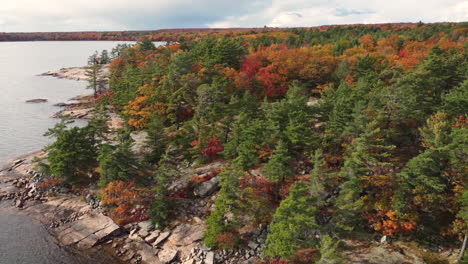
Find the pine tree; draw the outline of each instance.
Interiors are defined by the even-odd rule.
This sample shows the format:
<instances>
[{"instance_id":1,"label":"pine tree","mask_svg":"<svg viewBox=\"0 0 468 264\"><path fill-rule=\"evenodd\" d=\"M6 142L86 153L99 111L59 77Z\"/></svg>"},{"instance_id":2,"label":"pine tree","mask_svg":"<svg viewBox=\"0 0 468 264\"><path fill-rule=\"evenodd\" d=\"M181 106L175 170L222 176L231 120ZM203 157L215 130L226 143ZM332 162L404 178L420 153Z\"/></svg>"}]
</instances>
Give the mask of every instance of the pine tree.
<instances>
[{"instance_id":1,"label":"pine tree","mask_svg":"<svg viewBox=\"0 0 468 264\"><path fill-rule=\"evenodd\" d=\"M233 163L242 170L246 170L252 167L257 162L258 156L258 150L260 145L263 141L262 135L264 135L265 131L264 127L264 123L261 119L256 119L251 121L243 127L240 131L240 136L238 144L236 148L237 153L237 157L234 159Z\"/></svg>"},{"instance_id":2,"label":"pine tree","mask_svg":"<svg viewBox=\"0 0 468 264\"><path fill-rule=\"evenodd\" d=\"M333 108L329 116L329 120L327 123L327 130L326 132L331 139L335 141L337 136L341 136L341 134L349 123L352 122L352 113L354 106L354 101L352 96L352 91L350 86L343 81L333 94Z\"/></svg>"},{"instance_id":3,"label":"pine tree","mask_svg":"<svg viewBox=\"0 0 468 264\"><path fill-rule=\"evenodd\" d=\"M355 139L349 146L345 157L345 161L340 173L345 180L341 187L341 190L335 203L338 209L334 216L338 227L344 230L352 230L362 222L359 218L360 214L365 210L364 206L364 202L361 198L362 194L366 193L366 195L371 196L376 193L378 194L383 190L373 187L371 177L379 174L383 167L391 166L391 164L385 161L390 155L388 151L394 149L394 146L386 144L384 139L380 136L381 132L377 126L377 122L373 121L368 124L361 135Z\"/></svg>"},{"instance_id":4,"label":"pine tree","mask_svg":"<svg viewBox=\"0 0 468 264\"><path fill-rule=\"evenodd\" d=\"M325 162L323 158L323 153L321 149L317 149L314 154L313 159L313 168L311 172L310 184L310 188L311 194L317 197L322 197L323 199L324 186L320 178L324 176L324 173L322 167L324 166Z\"/></svg>"},{"instance_id":5,"label":"pine tree","mask_svg":"<svg viewBox=\"0 0 468 264\"><path fill-rule=\"evenodd\" d=\"M110 61L109 52L105 49L103 50L102 51L100 57L99 64L106 64L110 63Z\"/></svg>"},{"instance_id":6,"label":"pine tree","mask_svg":"<svg viewBox=\"0 0 468 264\"><path fill-rule=\"evenodd\" d=\"M44 135L50 137L55 138L55 142L47 146L45 149L47 151L48 171L52 176L64 178L65 182L70 183L78 182L81 178L91 171L96 165L96 158L97 146L95 145L94 134L92 130L88 127L78 128L80 127L74 127L67 129L67 125L71 122L61 122L53 128L48 130Z\"/></svg>"},{"instance_id":7,"label":"pine tree","mask_svg":"<svg viewBox=\"0 0 468 264\"><path fill-rule=\"evenodd\" d=\"M339 246L339 241L334 241L333 238L326 234L322 236L320 242L320 259L315 263L318 264L340 264L345 262L344 258L337 252L338 244Z\"/></svg>"},{"instance_id":8,"label":"pine tree","mask_svg":"<svg viewBox=\"0 0 468 264\"><path fill-rule=\"evenodd\" d=\"M166 141L164 133L164 127L162 119L156 114L153 114L147 126L147 132L146 143L150 150L146 157L147 161L154 164L159 162L160 158L165 152Z\"/></svg>"},{"instance_id":9,"label":"pine tree","mask_svg":"<svg viewBox=\"0 0 468 264\"><path fill-rule=\"evenodd\" d=\"M420 236L428 239L438 237L444 225L436 224L456 217L456 213L463 209L463 204L447 202L463 196L462 192L464 188L461 184L466 177L466 161L468 145L468 129L462 125L458 127L453 125L453 121L449 120L444 112L438 112L428 119L425 126L419 129L422 137L422 144L425 148L421 153L408 161L403 169L398 175L402 183L397 191L398 195L392 207L401 214L413 214L418 220L416 227Z\"/></svg>"},{"instance_id":10,"label":"pine tree","mask_svg":"<svg viewBox=\"0 0 468 264\"><path fill-rule=\"evenodd\" d=\"M136 174L136 168L138 168L138 162L131 151L131 147L133 143L133 141L128 134L128 136L124 136L120 139L120 143L117 147L109 144L103 144L99 151L99 154L97 159L99 163L100 178L99 183L100 186L105 186L109 183L117 180L128 181L132 179Z\"/></svg>"},{"instance_id":11,"label":"pine tree","mask_svg":"<svg viewBox=\"0 0 468 264\"><path fill-rule=\"evenodd\" d=\"M98 91L103 90L105 87L105 81L102 77L102 69L100 65L99 66L99 61L97 57L93 57L95 58L90 58L88 66L87 65L85 74L87 78L88 84L87 88L92 89L93 89L94 93L94 96L97 97L97 95Z\"/></svg>"},{"instance_id":12,"label":"pine tree","mask_svg":"<svg viewBox=\"0 0 468 264\"><path fill-rule=\"evenodd\" d=\"M288 152L288 147L286 143L280 140L277 144L275 149L268 162L263 169L263 171L268 180L272 182L281 183L287 178L294 175L293 171L292 171L290 166L291 158Z\"/></svg>"},{"instance_id":13,"label":"pine tree","mask_svg":"<svg viewBox=\"0 0 468 264\"><path fill-rule=\"evenodd\" d=\"M274 215L272 223L270 225L270 232L267 237L266 243L267 245L264 254L269 257L290 258L298 249L315 247L317 243L314 237L314 234L318 228L315 219L318 210L313 205L315 201L309 194L308 186L300 182L297 182L291 186L288 197L281 202Z\"/></svg>"},{"instance_id":14,"label":"pine tree","mask_svg":"<svg viewBox=\"0 0 468 264\"><path fill-rule=\"evenodd\" d=\"M167 226L171 208L172 208L171 203L168 199L167 189L171 179L177 176L179 173L176 167L170 161L167 155L167 153L161 160L158 168L156 172L155 185L156 186L153 190L155 198L150 207L149 214L151 218L153 224L157 225L158 229L162 229Z\"/></svg>"},{"instance_id":15,"label":"pine tree","mask_svg":"<svg viewBox=\"0 0 468 264\"><path fill-rule=\"evenodd\" d=\"M214 210L206 220L207 226L207 230L204 235L204 243L209 247L213 247L215 248L220 246L217 241L217 236L234 231L235 219L228 219L227 214L229 213L235 216L237 213L236 211L239 207L240 190L239 187L239 178L243 175L242 171L234 166L224 168L220 175L220 184L221 188L216 199L214 206Z\"/></svg>"}]
</instances>

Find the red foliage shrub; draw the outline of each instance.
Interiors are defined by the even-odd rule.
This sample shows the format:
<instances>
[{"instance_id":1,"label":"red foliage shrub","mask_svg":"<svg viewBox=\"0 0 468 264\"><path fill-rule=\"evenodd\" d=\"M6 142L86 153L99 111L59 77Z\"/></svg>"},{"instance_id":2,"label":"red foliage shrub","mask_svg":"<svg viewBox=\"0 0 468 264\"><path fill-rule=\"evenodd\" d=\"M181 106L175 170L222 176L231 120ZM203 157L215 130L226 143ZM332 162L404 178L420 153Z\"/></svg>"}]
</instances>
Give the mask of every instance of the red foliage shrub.
<instances>
[{"instance_id":1,"label":"red foliage shrub","mask_svg":"<svg viewBox=\"0 0 468 264\"><path fill-rule=\"evenodd\" d=\"M219 139L215 138L210 138L206 144L207 146L201 150L201 154L210 158L211 159L213 159L218 157L218 153L223 151L224 149Z\"/></svg>"},{"instance_id":2,"label":"red foliage shrub","mask_svg":"<svg viewBox=\"0 0 468 264\"><path fill-rule=\"evenodd\" d=\"M231 249L236 247L239 242L239 239L237 235L231 232L230 233L226 233L220 234L216 236L215 241L220 248L225 249Z\"/></svg>"},{"instance_id":3,"label":"red foliage shrub","mask_svg":"<svg viewBox=\"0 0 468 264\"><path fill-rule=\"evenodd\" d=\"M101 201L103 205L111 209L110 216L117 224L122 225L133 222L146 220L150 218L146 215L149 192L147 189L140 188L136 188L135 183L131 182L116 181L108 184L105 188L100 191L102 195Z\"/></svg>"},{"instance_id":4,"label":"red foliage shrub","mask_svg":"<svg viewBox=\"0 0 468 264\"><path fill-rule=\"evenodd\" d=\"M299 249L294 255L290 261L294 264L305 264L314 263L318 260L319 256L319 249L313 248L306 248L304 249Z\"/></svg>"},{"instance_id":5,"label":"red foliage shrub","mask_svg":"<svg viewBox=\"0 0 468 264\"><path fill-rule=\"evenodd\" d=\"M55 178L51 178L37 184L37 188L42 191L45 191L49 189L60 185L63 181L62 179Z\"/></svg>"},{"instance_id":6,"label":"red foliage shrub","mask_svg":"<svg viewBox=\"0 0 468 264\"><path fill-rule=\"evenodd\" d=\"M172 195L176 198L184 199L188 199L191 198L191 194L185 189L182 189L177 191Z\"/></svg>"},{"instance_id":7,"label":"red foliage shrub","mask_svg":"<svg viewBox=\"0 0 468 264\"><path fill-rule=\"evenodd\" d=\"M249 174L242 178L240 182L240 187L243 189L250 187L254 190L254 194L257 196L263 196L267 195L270 201L274 201L275 199L274 189L275 187L275 183L269 181L265 178L261 177L257 177Z\"/></svg>"},{"instance_id":8,"label":"red foliage shrub","mask_svg":"<svg viewBox=\"0 0 468 264\"><path fill-rule=\"evenodd\" d=\"M367 214L365 217L374 229L374 230L379 231L386 235L391 236L396 233L405 232L409 232L415 228L416 224L412 219L401 219L397 216L395 211L391 210L382 210L372 214Z\"/></svg>"}]
</instances>

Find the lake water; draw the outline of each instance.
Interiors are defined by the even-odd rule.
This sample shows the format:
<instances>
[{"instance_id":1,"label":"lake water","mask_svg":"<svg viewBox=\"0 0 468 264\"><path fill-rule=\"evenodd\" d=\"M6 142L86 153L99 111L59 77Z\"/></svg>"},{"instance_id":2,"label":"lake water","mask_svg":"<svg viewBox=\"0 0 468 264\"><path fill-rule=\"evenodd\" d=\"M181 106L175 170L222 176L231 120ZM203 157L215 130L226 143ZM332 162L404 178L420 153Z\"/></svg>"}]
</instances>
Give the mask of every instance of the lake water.
<instances>
[{"instance_id":1,"label":"lake water","mask_svg":"<svg viewBox=\"0 0 468 264\"><path fill-rule=\"evenodd\" d=\"M37 150L48 144L51 140L41 135L59 121L48 117L60 109L53 104L64 102L77 95L92 92L85 90L86 82L53 78L37 75L45 72L65 67L82 66L86 64L88 58L95 50L110 49L121 42L106 42L74 41L70 42L0 42L0 164L6 160L22 154ZM101 256L86 257L81 254L72 253L59 247L53 239L40 224L29 218L0 209L0 264L56 264L113 263L105 257ZM45 98L49 102L36 104L30 103L25 103L26 99Z\"/></svg>"},{"instance_id":2,"label":"lake water","mask_svg":"<svg viewBox=\"0 0 468 264\"><path fill-rule=\"evenodd\" d=\"M90 252L86 254L82 252L75 252L60 247L56 239L49 234L41 224L25 216L14 214L5 209L0 209L0 264L108 264L121 263L103 252Z\"/></svg>"},{"instance_id":3,"label":"lake water","mask_svg":"<svg viewBox=\"0 0 468 264\"><path fill-rule=\"evenodd\" d=\"M72 41L68 42L0 42L0 164L7 159L39 149L51 141L47 138L42 136L44 132L58 121L48 117L60 109L53 104L64 102L77 95L91 92L90 90L86 91L86 82L62 79L46 76L37 75L51 70L55 70L65 67L82 66L86 65L88 57L96 50L110 49L123 42L91 41ZM27 99L43 98L48 99L48 103L24 103Z\"/></svg>"}]
</instances>

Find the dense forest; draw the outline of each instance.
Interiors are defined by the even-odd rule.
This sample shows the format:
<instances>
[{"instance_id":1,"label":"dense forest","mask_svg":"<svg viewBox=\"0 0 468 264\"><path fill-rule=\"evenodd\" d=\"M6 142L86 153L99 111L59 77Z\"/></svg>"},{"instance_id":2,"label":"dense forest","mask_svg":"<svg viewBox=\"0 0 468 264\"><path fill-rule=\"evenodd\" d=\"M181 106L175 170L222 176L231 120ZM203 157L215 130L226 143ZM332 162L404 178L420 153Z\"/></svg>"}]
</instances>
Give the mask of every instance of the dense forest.
<instances>
[{"instance_id":1,"label":"dense forest","mask_svg":"<svg viewBox=\"0 0 468 264\"><path fill-rule=\"evenodd\" d=\"M151 30L129 31L94 31L72 32L0 32L0 41L69 41L98 40L103 41L107 40L112 41L141 41L147 39L154 41L175 41L192 40L198 37L209 35L213 37L217 37L226 34L231 34L244 35L253 33L270 32L274 31L278 32L292 30L288 28L273 28L265 26L262 28L183 28ZM361 27L379 27L383 29L394 30L398 29L403 30L408 30L420 26L422 22L418 23L392 23L373 25L358 25ZM326 25L317 27L299 28L305 30L319 30L324 31L331 27L355 27L356 25ZM432 25L449 25L454 23L436 23Z\"/></svg>"},{"instance_id":2,"label":"dense forest","mask_svg":"<svg viewBox=\"0 0 468 264\"><path fill-rule=\"evenodd\" d=\"M161 228L177 217L180 200L191 199L190 189L174 190L168 186L186 176L180 170L218 162L225 164L218 173L189 179L191 188L216 176L220 178L220 188L214 201L214 209L206 213L204 243L210 248L229 249L245 246L241 230L262 225L270 226L261 262L271 263L345 263L340 255L340 240L348 237L386 236L396 240L415 241L424 246L460 247L467 235L468 205L467 179L468 143L468 63L468 24L420 24L407 25L343 26L273 30L268 29L233 32L182 32L166 46L155 47L150 40L168 39L149 38L119 52L119 56L110 62L111 74L109 89L98 93L95 118L85 127L67 129L63 122L47 133L57 140L48 147L48 162L43 164L51 178L49 182L80 186L92 179L101 187L101 201L120 225L149 218ZM107 111L114 111L125 119L126 127L111 135L105 125ZM132 152L133 142L130 134L136 131L147 131L146 154L140 157Z\"/></svg>"}]
</instances>

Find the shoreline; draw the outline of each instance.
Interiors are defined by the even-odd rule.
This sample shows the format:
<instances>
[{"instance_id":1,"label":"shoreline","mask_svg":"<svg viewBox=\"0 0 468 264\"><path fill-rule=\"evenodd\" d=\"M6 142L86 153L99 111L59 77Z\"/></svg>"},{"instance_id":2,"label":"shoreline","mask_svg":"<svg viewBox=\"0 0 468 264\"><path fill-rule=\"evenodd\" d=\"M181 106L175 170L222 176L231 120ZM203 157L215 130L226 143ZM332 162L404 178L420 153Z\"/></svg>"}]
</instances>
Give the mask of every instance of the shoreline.
<instances>
[{"instance_id":1,"label":"shoreline","mask_svg":"<svg viewBox=\"0 0 468 264\"><path fill-rule=\"evenodd\" d=\"M79 67L70 67L62 68L58 70L53 70L42 73L37 76L49 76L61 79L66 79L80 81L86 81L89 79L86 75L87 66L83 66ZM109 64L102 64L104 65L100 65L102 72L97 77L103 80L108 81L108 80L110 76L110 69Z\"/></svg>"},{"instance_id":2,"label":"shoreline","mask_svg":"<svg viewBox=\"0 0 468 264\"><path fill-rule=\"evenodd\" d=\"M43 151L39 150L18 156L5 163L9 164L2 167L0 171L0 202L1 208L9 213L27 217L33 221L40 223L49 234L52 237L57 241L59 246L72 253L89 257L101 250L108 251L103 244L119 232L120 228L109 218L105 216L100 212L95 210L77 196L69 192L57 193L52 196L46 194L39 191L38 185L41 177L33 170L35 165L33 161L35 157L46 155ZM115 263L121 263L114 254L105 253L106 259L110 259ZM83 225L84 221L87 221L94 224Z\"/></svg>"}]
</instances>

